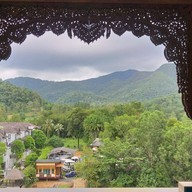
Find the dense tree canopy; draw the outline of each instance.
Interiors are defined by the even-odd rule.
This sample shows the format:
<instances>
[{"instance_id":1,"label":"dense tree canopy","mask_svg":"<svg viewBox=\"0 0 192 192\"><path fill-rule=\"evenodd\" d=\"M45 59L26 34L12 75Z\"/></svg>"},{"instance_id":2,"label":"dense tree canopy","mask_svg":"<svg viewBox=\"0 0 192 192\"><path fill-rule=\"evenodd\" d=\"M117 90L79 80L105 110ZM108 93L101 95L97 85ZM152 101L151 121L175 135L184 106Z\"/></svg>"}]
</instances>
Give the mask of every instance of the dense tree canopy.
<instances>
[{"instance_id":1,"label":"dense tree canopy","mask_svg":"<svg viewBox=\"0 0 192 192\"><path fill-rule=\"evenodd\" d=\"M3 159L3 155L4 155L6 151L6 147L7 148L5 143L1 142L0 143L0 169L2 169Z\"/></svg>"},{"instance_id":2,"label":"dense tree canopy","mask_svg":"<svg viewBox=\"0 0 192 192\"><path fill-rule=\"evenodd\" d=\"M35 162L38 158L38 155L34 152L32 153L30 153L25 159L25 165L26 167L30 165L31 165L35 166Z\"/></svg>"},{"instance_id":3,"label":"dense tree canopy","mask_svg":"<svg viewBox=\"0 0 192 192\"><path fill-rule=\"evenodd\" d=\"M13 108L0 105L0 121L5 121L9 119L11 121L18 121L25 120L40 126L41 128L32 132L32 136L28 136L23 139L24 144L20 140L12 144L12 152L20 159L25 149L29 149L33 151L25 160L27 168L30 170L37 158L45 159L53 148L62 146L76 148L81 148L79 143L80 139L89 147L95 138L100 137L102 144L98 151L93 153L92 149L87 149L82 152L82 161L76 165L76 169L79 176L86 179L90 187L159 187L176 186L178 180L191 180L192 176L191 172L192 168L192 153L191 146L192 124L181 110L176 98L171 96L167 98L160 98L147 103L134 102L123 104L113 104L98 106L93 106L83 103L79 103L73 106L59 105L47 103L40 107L40 105L28 102L28 109L24 108L23 112L16 113L18 106L21 110L22 105L11 105ZM32 177L25 177L25 182L29 184L34 181ZM67 139L71 139L71 143L66 143Z\"/></svg>"},{"instance_id":4,"label":"dense tree canopy","mask_svg":"<svg viewBox=\"0 0 192 192\"><path fill-rule=\"evenodd\" d=\"M32 136L29 135L25 137L24 140L25 149L32 149L30 150L34 149L35 145L35 142Z\"/></svg>"},{"instance_id":5,"label":"dense tree canopy","mask_svg":"<svg viewBox=\"0 0 192 192\"><path fill-rule=\"evenodd\" d=\"M43 148L45 143L47 139L46 135L42 132L44 131L39 130L35 130L32 132L32 136L35 142L35 144L36 148L41 149Z\"/></svg>"},{"instance_id":6,"label":"dense tree canopy","mask_svg":"<svg viewBox=\"0 0 192 192\"><path fill-rule=\"evenodd\" d=\"M23 151L24 153L25 147L23 141L19 140L15 140L11 145L11 152L15 154L17 159L20 159L23 155Z\"/></svg>"},{"instance_id":7,"label":"dense tree canopy","mask_svg":"<svg viewBox=\"0 0 192 192\"><path fill-rule=\"evenodd\" d=\"M101 114L92 113L94 114L91 114L85 118L83 126L84 126L85 132L88 136L89 137L93 140L97 138L99 136L100 130L101 132L104 128L104 115L100 113Z\"/></svg>"},{"instance_id":8,"label":"dense tree canopy","mask_svg":"<svg viewBox=\"0 0 192 192\"><path fill-rule=\"evenodd\" d=\"M54 148L60 147L64 146L64 142L63 142L62 138L61 138L57 136L53 136L47 140L46 145L48 146L52 146Z\"/></svg>"},{"instance_id":9,"label":"dense tree canopy","mask_svg":"<svg viewBox=\"0 0 192 192\"><path fill-rule=\"evenodd\" d=\"M68 118L68 122L67 126L68 132L68 136L71 136L77 138L78 142L77 146L78 146L79 149L79 140L82 136L83 138L84 133L83 124L85 118L87 114L86 111L79 107L76 107L69 113Z\"/></svg>"},{"instance_id":10,"label":"dense tree canopy","mask_svg":"<svg viewBox=\"0 0 192 192\"><path fill-rule=\"evenodd\" d=\"M36 180L37 182L36 174L36 170L33 166L29 165L31 166L26 167L23 172L24 172L24 183L25 187L30 187Z\"/></svg>"}]
</instances>

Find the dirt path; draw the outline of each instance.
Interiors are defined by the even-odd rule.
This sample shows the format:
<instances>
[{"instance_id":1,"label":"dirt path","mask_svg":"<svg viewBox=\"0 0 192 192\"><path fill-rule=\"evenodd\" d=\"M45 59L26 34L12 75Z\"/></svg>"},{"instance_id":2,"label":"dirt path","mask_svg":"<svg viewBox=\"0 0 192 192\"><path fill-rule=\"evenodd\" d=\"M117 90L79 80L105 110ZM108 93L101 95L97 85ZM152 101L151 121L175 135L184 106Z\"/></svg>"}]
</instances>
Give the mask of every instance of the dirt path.
<instances>
[{"instance_id":1,"label":"dirt path","mask_svg":"<svg viewBox=\"0 0 192 192\"><path fill-rule=\"evenodd\" d=\"M73 182L73 188L86 188L87 187L87 183L84 179L80 178L76 178L78 179L74 179Z\"/></svg>"},{"instance_id":2,"label":"dirt path","mask_svg":"<svg viewBox=\"0 0 192 192\"><path fill-rule=\"evenodd\" d=\"M69 182L55 181L37 181L39 182L35 182L37 183L32 186L35 188L55 188L59 187L72 188L73 184L73 182Z\"/></svg>"},{"instance_id":3,"label":"dirt path","mask_svg":"<svg viewBox=\"0 0 192 192\"><path fill-rule=\"evenodd\" d=\"M68 182L62 181L39 181L35 183L37 184L35 184L31 187L36 188L86 188L87 184L86 181L80 178L77 178L73 179L74 180Z\"/></svg>"}]
</instances>

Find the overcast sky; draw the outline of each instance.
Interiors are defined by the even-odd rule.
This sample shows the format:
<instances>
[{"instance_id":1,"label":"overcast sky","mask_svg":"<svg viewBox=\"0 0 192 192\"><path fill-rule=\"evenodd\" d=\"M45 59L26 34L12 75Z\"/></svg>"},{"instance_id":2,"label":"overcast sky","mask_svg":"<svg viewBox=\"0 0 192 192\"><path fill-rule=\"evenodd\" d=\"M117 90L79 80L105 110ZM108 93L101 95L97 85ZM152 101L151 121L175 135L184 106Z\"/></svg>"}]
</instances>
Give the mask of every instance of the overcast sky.
<instances>
[{"instance_id":1,"label":"overcast sky","mask_svg":"<svg viewBox=\"0 0 192 192\"><path fill-rule=\"evenodd\" d=\"M58 36L55 35L51 32L46 32L44 35L38 38L30 34L25 41L20 45L16 44L12 44L12 53L10 58L6 61L0 61L0 78L4 80L4 79L22 76L38 78L45 80L63 81L66 80L81 80L96 77L118 71L124 71L130 69L135 69L145 71L152 71L157 69L158 67L167 62L163 53L164 49L164 45L156 46L150 41L149 37L143 36L145 37L138 38L132 35L132 33L126 33L120 37L116 35L112 34L109 40L103 37L95 42L88 45L82 41L76 38L71 39L65 34Z\"/></svg>"}]
</instances>

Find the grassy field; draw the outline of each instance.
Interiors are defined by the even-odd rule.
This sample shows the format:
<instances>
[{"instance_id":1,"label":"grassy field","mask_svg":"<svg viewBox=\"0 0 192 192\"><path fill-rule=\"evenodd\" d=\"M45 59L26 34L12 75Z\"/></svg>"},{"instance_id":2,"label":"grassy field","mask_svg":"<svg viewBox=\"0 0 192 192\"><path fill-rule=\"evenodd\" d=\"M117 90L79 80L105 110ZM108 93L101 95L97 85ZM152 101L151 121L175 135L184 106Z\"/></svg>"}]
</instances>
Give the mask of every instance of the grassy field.
<instances>
[{"instance_id":1,"label":"grassy field","mask_svg":"<svg viewBox=\"0 0 192 192\"><path fill-rule=\"evenodd\" d=\"M63 139L64 141L64 146L68 148L77 149L78 145L78 143L77 139L71 138L67 138ZM80 150L82 150L86 145L87 147L87 143L82 139L81 138L79 144L80 142Z\"/></svg>"}]
</instances>

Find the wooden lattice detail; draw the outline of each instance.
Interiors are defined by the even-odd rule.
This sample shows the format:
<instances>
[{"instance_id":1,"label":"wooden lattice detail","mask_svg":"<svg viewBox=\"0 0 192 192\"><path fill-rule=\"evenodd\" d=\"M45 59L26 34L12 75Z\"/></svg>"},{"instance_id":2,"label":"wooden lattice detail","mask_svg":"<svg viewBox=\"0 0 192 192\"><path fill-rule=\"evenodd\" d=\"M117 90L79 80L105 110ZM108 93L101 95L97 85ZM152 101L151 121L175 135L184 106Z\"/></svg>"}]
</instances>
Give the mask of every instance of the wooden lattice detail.
<instances>
[{"instance_id":1,"label":"wooden lattice detail","mask_svg":"<svg viewBox=\"0 0 192 192\"><path fill-rule=\"evenodd\" d=\"M144 35L149 36L152 42L156 45L163 44L165 47L164 54L167 60L176 64L178 89L181 94L182 92L182 99L187 115L192 119L192 42L191 11L190 7L175 6L174 8L160 6L162 7L146 7L142 8L141 6L121 7L116 8L112 7L104 8L87 8L85 7L71 8L63 6L37 6L33 5L23 6L7 6L5 5L0 7L0 60L4 60L8 59L11 53L11 45L13 42L17 43L21 43L25 40L27 35L32 34L36 36L41 36L47 31L52 31L55 35L60 35L66 32L70 38L75 36L88 44L97 40L102 36L109 38L112 31L119 36L127 31L131 31L135 36L140 37Z\"/></svg>"}]
</instances>

